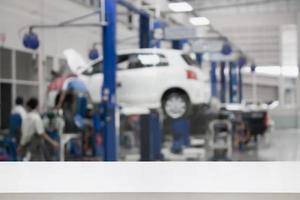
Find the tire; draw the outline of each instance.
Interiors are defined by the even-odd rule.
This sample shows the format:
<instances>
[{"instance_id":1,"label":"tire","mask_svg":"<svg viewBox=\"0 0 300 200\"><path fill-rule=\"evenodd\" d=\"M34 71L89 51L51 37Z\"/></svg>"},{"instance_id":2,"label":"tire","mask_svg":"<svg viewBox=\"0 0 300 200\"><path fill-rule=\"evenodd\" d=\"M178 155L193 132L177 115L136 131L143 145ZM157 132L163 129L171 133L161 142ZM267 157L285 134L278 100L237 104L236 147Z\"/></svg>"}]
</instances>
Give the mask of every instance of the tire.
<instances>
[{"instance_id":1,"label":"tire","mask_svg":"<svg viewBox=\"0 0 300 200\"><path fill-rule=\"evenodd\" d=\"M165 95L162 101L162 108L164 113L167 118L176 119L188 116L190 109L191 105L188 97L185 93L181 92L170 92Z\"/></svg>"}]
</instances>

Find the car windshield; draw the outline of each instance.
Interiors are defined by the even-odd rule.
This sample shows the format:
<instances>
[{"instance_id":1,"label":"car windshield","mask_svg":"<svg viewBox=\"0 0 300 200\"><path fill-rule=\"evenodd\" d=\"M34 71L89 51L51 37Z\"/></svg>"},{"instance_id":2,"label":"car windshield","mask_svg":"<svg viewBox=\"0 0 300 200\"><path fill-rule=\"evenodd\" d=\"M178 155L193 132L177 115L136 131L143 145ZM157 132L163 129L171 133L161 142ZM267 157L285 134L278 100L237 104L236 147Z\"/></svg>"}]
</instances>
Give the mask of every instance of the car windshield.
<instances>
[{"instance_id":1,"label":"car windshield","mask_svg":"<svg viewBox=\"0 0 300 200\"><path fill-rule=\"evenodd\" d=\"M199 65L196 60L196 55L192 53L190 54L182 54L182 57L188 65L193 66L199 66Z\"/></svg>"},{"instance_id":2,"label":"car windshield","mask_svg":"<svg viewBox=\"0 0 300 200\"><path fill-rule=\"evenodd\" d=\"M88 75L100 73L103 73L103 60L102 60L98 62L97 62L94 64L88 69L84 72L83 73L83 74ZM117 57L118 61L117 59L117 64L122 63L122 62L127 60L128 59L128 55L121 55Z\"/></svg>"},{"instance_id":3,"label":"car windshield","mask_svg":"<svg viewBox=\"0 0 300 200\"><path fill-rule=\"evenodd\" d=\"M88 75L92 74L101 73L103 72L103 61L100 61L92 65L92 67L86 70L83 74Z\"/></svg>"},{"instance_id":4,"label":"car windshield","mask_svg":"<svg viewBox=\"0 0 300 200\"><path fill-rule=\"evenodd\" d=\"M165 56L160 54L151 54L143 53L141 54L135 53L131 54L127 54L119 55L117 57L117 70L120 71L120 70L133 69L148 67L159 66L168 66L168 64L167 60ZM86 75L91 75L96 74L103 73L103 62L102 60L94 64L82 74Z\"/></svg>"}]
</instances>

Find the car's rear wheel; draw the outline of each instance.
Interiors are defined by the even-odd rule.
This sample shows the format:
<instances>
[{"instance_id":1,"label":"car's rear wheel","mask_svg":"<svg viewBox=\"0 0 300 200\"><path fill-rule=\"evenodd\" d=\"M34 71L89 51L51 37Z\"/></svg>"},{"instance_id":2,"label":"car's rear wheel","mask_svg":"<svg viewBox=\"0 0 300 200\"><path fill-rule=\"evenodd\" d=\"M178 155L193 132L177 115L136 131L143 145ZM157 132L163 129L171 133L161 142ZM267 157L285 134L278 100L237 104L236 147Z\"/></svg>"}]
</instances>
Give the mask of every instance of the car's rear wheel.
<instances>
[{"instance_id":1,"label":"car's rear wheel","mask_svg":"<svg viewBox=\"0 0 300 200\"><path fill-rule=\"evenodd\" d=\"M169 93L168 93L164 96L162 104L162 108L166 117L170 118L175 119L187 116L189 112L190 106L190 102L188 97L185 93L181 92L171 92Z\"/></svg>"}]
</instances>

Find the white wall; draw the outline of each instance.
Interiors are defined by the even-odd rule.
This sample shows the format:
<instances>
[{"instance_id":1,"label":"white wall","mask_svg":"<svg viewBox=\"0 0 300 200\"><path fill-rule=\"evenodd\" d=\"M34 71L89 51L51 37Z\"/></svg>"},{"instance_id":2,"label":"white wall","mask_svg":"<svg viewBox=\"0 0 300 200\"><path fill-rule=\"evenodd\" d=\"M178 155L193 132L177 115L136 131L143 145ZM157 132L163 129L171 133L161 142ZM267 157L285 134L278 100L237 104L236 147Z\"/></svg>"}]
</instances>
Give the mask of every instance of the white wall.
<instances>
[{"instance_id":1,"label":"white wall","mask_svg":"<svg viewBox=\"0 0 300 200\"><path fill-rule=\"evenodd\" d=\"M22 37L27 30L26 27L33 24L55 24L68 19L89 13L94 9L89 8L69 0L28 0L24 1L16 0L1 0L0 9L0 33L5 34L6 36L6 40L4 46L16 49L26 50L22 44ZM94 42L101 42L102 38L102 33L101 28L96 28L92 27L90 28L66 28L52 29L34 30L37 32L40 39L41 45L37 52L55 56L62 56L62 51L67 48L73 48L79 51L83 55L87 57L88 51ZM137 30L129 31L122 23L118 23L117 30L118 41L129 37L133 38L130 41L126 40L122 42L119 48L137 47ZM77 23L89 22L94 23L99 22L99 16L95 15ZM124 20L125 16L118 16L120 21Z\"/></svg>"},{"instance_id":2,"label":"white wall","mask_svg":"<svg viewBox=\"0 0 300 200\"><path fill-rule=\"evenodd\" d=\"M39 55L38 68L38 80L35 84L39 86L39 98L40 102L44 102L46 88L47 84L44 77L44 73L50 73L51 69L48 68L43 64L45 60L46 56L54 57L53 64L53 69L59 69L59 58L63 58L62 52L68 48L74 48L88 60L88 51L96 41L101 44L97 46L102 53L102 48L101 43L102 39L102 29L97 27L77 28L36 29L34 30L38 35L40 42L40 46L38 50L32 51L24 48L22 42L23 36L28 30L28 26L33 25L47 25L55 24L89 13L96 9L82 5L71 0L28 0L24 1L16 0L1 0L0 7L0 32L1 38L6 37L2 43L0 39L0 45L12 49L30 52L34 52ZM137 48L138 42L137 17L135 17L135 30L129 30L126 25L126 20L125 16L118 16L117 31L118 48ZM95 15L76 23L99 23L99 15ZM123 11L122 8L118 7L118 12ZM16 98L14 91L12 99ZM15 92L15 86L12 87Z\"/></svg>"}]
</instances>

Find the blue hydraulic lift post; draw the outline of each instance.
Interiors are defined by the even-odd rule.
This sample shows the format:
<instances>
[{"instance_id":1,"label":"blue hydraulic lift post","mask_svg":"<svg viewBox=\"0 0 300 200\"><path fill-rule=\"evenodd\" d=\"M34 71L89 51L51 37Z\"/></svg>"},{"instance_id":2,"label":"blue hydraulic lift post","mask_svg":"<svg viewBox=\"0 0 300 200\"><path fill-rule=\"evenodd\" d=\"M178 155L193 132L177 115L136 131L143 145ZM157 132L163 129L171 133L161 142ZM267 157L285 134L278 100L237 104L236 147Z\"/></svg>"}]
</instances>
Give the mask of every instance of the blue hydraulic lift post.
<instances>
[{"instance_id":1,"label":"blue hydraulic lift post","mask_svg":"<svg viewBox=\"0 0 300 200\"><path fill-rule=\"evenodd\" d=\"M104 114L104 121L105 119L104 128L104 161L117 161L117 139L115 123L116 101L116 6L117 0L104 0L105 4L104 6L105 10L105 18L107 25L103 27L103 53L104 79L103 83L102 94Z\"/></svg>"},{"instance_id":2,"label":"blue hydraulic lift post","mask_svg":"<svg viewBox=\"0 0 300 200\"><path fill-rule=\"evenodd\" d=\"M190 121L189 119L185 117L183 117L176 119L172 119L170 125L171 131L173 135L173 141L172 145L171 150L173 153L179 153L181 152L183 147L186 146L188 146L190 143L189 135L190 129ZM178 40L172 40L172 48L174 49L181 50L183 49L183 45L189 41L186 39L180 39Z\"/></svg>"},{"instance_id":3,"label":"blue hydraulic lift post","mask_svg":"<svg viewBox=\"0 0 300 200\"><path fill-rule=\"evenodd\" d=\"M196 60L199 66L202 67L203 57L203 53L196 53Z\"/></svg>"},{"instance_id":4,"label":"blue hydraulic lift post","mask_svg":"<svg viewBox=\"0 0 300 200\"><path fill-rule=\"evenodd\" d=\"M226 78L225 74L226 62L222 61L220 63L220 85L221 83L220 92L220 99L222 103L226 103Z\"/></svg>"},{"instance_id":5,"label":"blue hydraulic lift post","mask_svg":"<svg viewBox=\"0 0 300 200\"><path fill-rule=\"evenodd\" d=\"M153 25L152 30L153 34L151 38L151 48L160 48L161 46L161 42L160 40L155 38L154 35L154 34L157 29L161 29L162 28L162 24L160 20L157 20L153 22Z\"/></svg>"},{"instance_id":6,"label":"blue hydraulic lift post","mask_svg":"<svg viewBox=\"0 0 300 200\"><path fill-rule=\"evenodd\" d=\"M142 117L141 123L145 122L143 119L147 119L144 125L150 127L144 129L148 134L143 134L141 138L141 142L145 144L141 148L141 160L148 161L153 160L157 160L161 159L160 151L161 149L161 132L160 127L159 114L151 111L150 115L146 118ZM151 48L153 40L150 23L151 23L150 16L147 12L137 8L132 4L125 0L118 0L118 3L126 8L130 11L135 13L139 15L140 17L139 37L140 41L139 44L140 48ZM157 24L154 24L154 28L161 28L161 23ZM158 49L160 45L159 41L155 44Z\"/></svg>"},{"instance_id":7,"label":"blue hydraulic lift post","mask_svg":"<svg viewBox=\"0 0 300 200\"><path fill-rule=\"evenodd\" d=\"M140 48L150 48L151 44L151 39L150 22L150 16L145 14L140 14L139 25L140 26L139 30L140 44L139 43Z\"/></svg>"},{"instance_id":8,"label":"blue hydraulic lift post","mask_svg":"<svg viewBox=\"0 0 300 200\"><path fill-rule=\"evenodd\" d=\"M118 4L123 6L129 10L130 11L140 15L139 24L140 25L139 32L139 40L140 38L139 44L140 48L149 48L151 44L151 40L150 21L150 16L148 13L141 9L139 9L136 7L131 3L125 0L117 0Z\"/></svg>"},{"instance_id":9,"label":"blue hydraulic lift post","mask_svg":"<svg viewBox=\"0 0 300 200\"><path fill-rule=\"evenodd\" d=\"M238 88L239 92L238 90L239 96L239 103L241 103L243 99L243 82L242 71L242 67L244 67L240 65L238 68Z\"/></svg>"},{"instance_id":10,"label":"blue hydraulic lift post","mask_svg":"<svg viewBox=\"0 0 300 200\"><path fill-rule=\"evenodd\" d=\"M217 97L217 78L216 74L217 66L217 62L215 61L211 61L210 77L211 85L211 96L213 97Z\"/></svg>"},{"instance_id":11,"label":"blue hydraulic lift post","mask_svg":"<svg viewBox=\"0 0 300 200\"><path fill-rule=\"evenodd\" d=\"M230 103L237 103L238 100L237 95L238 83L237 78L237 66L235 61L230 61L229 64L229 97Z\"/></svg>"},{"instance_id":12,"label":"blue hydraulic lift post","mask_svg":"<svg viewBox=\"0 0 300 200\"><path fill-rule=\"evenodd\" d=\"M182 41L183 40L173 40L172 43L172 48L174 49L178 49L179 50L183 48Z\"/></svg>"}]
</instances>

